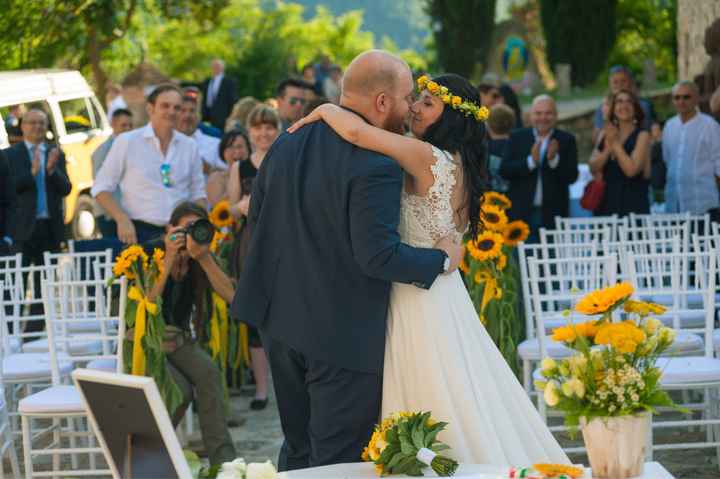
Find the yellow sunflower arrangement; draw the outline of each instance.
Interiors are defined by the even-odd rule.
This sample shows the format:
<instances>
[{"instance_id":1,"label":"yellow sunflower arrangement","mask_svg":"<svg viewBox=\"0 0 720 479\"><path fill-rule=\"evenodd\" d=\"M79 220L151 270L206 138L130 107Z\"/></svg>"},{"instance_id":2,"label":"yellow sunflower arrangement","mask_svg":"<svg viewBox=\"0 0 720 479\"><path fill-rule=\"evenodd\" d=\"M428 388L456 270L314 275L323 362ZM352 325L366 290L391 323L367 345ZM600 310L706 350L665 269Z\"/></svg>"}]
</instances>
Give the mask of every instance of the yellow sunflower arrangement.
<instances>
[{"instance_id":1,"label":"yellow sunflower arrangement","mask_svg":"<svg viewBox=\"0 0 720 479\"><path fill-rule=\"evenodd\" d=\"M589 421L595 418L635 415L662 407L676 407L670 397L659 386L662 373L656 366L656 361L673 343L676 334L673 330L663 326L659 320L647 315L664 313L665 307L632 299L633 287L628 283L620 283L593 292L583 297L575 307L576 311L592 318L601 315L599 319L590 319L586 322L570 323L553 331L552 339L562 342L575 352L572 356L558 360L546 358L541 363L542 380L537 381L535 385L541 392L547 405L565 412L565 424L573 430L579 426L581 417ZM623 305L625 321L613 321L613 312Z\"/></svg>"},{"instance_id":2,"label":"yellow sunflower arrangement","mask_svg":"<svg viewBox=\"0 0 720 479\"><path fill-rule=\"evenodd\" d=\"M603 314L612 310L631 296L634 291L633 286L627 282L624 282L589 293L578 302L575 308L577 312L587 315L592 315Z\"/></svg>"},{"instance_id":3,"label":"yellow sunflower arrangement","mask_svg":"<svg viewBox=\"0 0 720 479\"><path fill-rule=\"evenodd\" d=\"M540 477L550 479L575 479L583 477L584 473L582 468L560 464L535 464L531 467L519 468L511 468L509 475L510 478L515 479Z\"/></svg>"},{"instance_id":4,"label":"yellow sunflower arrangement","mask_svg":"<svg viewBox=\"0 0 720 479\"><path fill-rule=\"evenodd\" d=\"M508 222L507 216L504 210L498 206L486 203L481 206L481 216L482 222L485 228L495 231L503 231Z\"/></svg>"},{"instance_id":5,"label":"yellow sunflower arrangement","mask_svg":"<svg viewBox=\"0 0 720 479\"><path fill-rule=\"evenodd\" d=\"M233 223L233 218L230 212L230 205L228 200L222 200L215 205L212 209L210 213L210 220L212 224L218 228L230 227Z\"/></svg>"},{"instance_id":6,"label":"yellow sunflower arrangement","mask_svg":"<svg viewBox=\"0 0 720 479\"><path fill-rule=\"evenodd\" d=\"M159 248L155 248L152 255L153 263L157 268L159 276L163 274L164 268L164 260L165 254L164 250Z\"/></svg>"}]
</instances>

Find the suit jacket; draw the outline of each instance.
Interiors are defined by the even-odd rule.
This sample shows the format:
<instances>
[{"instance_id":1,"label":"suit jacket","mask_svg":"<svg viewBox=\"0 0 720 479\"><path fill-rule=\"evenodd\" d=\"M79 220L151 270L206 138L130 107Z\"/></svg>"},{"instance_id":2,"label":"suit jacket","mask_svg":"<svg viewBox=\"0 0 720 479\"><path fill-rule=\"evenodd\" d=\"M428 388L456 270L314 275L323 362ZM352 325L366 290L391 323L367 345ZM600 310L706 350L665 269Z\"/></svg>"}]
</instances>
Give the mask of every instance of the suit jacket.
<instances>
[{"instance_id":1,"label":"suit jacket","mask_svg":"<svg viewBox=\"0 0 720 479\"><path fill-rule=\"evenodd\" d=\"M36 220L37 194L35 179L31 171L31 157L25 144L22 140L6 150L11 172L15 183L18 203L17 218L13 238L19 242L26 241L31 237ZM61 151L60 156L52 174L46 175L45 182L47 203L50 222L52 239L58 243L64 238L63 198L70 193L72 186L67 175L65 157ZM47 152L56 145L46 144Z\"/></svg>"},{"instance_id":2,"label":"suit jacket","mask_svg":"<svg viewBox=\"0 0 720 479\"><path fill-rule=\"evenodd\" d=\"M276 340L313 359L323 361L348 370L381 373L383 365L387 314L391 281L412 283L428 289L443 269L444 255L440 250L414 248L402 243L397 231L403 174L398 164L386 156L356 147L342 139L323 122L315 122L292 134L284 133L277 139L265 158L255 180L248 220L253 235L232 306L233 315Z\"/></svg>"},{"instance_id":3,"label":"suit jacket","mask_svg":"<svg viewBox=\"0 0 720 479\"><path fill-rule=\"evenodd\" d=\"M6 236L13 237L13 226L16 220L16 214L17 204L14 180L10 172L9 164L4 152L0 149L0 242Z\"/></svg>"},{"instance_id":4,"label":"suit jacket","mask_svg":"<svg viewBox=\"0 0 720 479\"><path fill-rule=\"evenodd\" d=\"M550 138L558 141L559 162L555 168L551 168L545 155L542 159L539 166L532 170L529 168L527 159L535 142L533 128L525 128L513 131L507 144L500 168L500 175L509 182L508 196L512 202L512 208L508 211L509 218L530 222L538 181L538 171L542 179L542 227L554 228L554 216L569 216L569 186L576 181L578 175L577 146L574 135L562 130L555 129Z\"/></svg>"},{"instance_id":5,"label":"suit jacket","mask_svg":"<svg viewBox=\"0 0 720 479\"><path fill-rule=\"evenodd\" d=\"M203 121L207 121L214 126L224 132L226 120L230 114L234 105L237 100L236 86L234 81L225 74L222 79L216 96L211 106L207 107L208 92L212 77L205 80L202 85L202 91L203 95L202 102L202 117Z\"/></svg>"}]
</instances>

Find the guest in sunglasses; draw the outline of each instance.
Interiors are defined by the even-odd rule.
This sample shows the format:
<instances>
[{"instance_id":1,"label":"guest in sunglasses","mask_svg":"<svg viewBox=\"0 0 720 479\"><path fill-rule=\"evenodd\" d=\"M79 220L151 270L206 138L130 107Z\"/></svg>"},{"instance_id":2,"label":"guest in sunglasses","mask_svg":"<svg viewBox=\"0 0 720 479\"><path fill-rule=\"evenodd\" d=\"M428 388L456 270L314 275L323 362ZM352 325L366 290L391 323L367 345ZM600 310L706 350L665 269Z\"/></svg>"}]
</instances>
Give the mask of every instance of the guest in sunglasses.
<instances>
[{"instance_id":1,"label":"guest in sunglasses","mask_svg":"<svg viewBox=\"0 0 720 479\"><path fill-rule=\"evenodd\" d=\"M294 78L291 78L281 81L277 88L277 106L282 125L283 130L287 128L301 118L304 106L307 102L307 92L313 90L313 86L303 80Z\"/></svg>"},{"instance_id":2,"label":"guest in sunglasses","mask_svg":"<svg viewBox=\"0 0 720 479\"><path fill-rule=\"evenodd\" d=\"M126 244L141 243L163 235L174 207L184 201L193 201L206 206L205 182L198 147L194 140L175 130L183 101L181 90L173 84L163 84L156 87L147 98L147 108L149 123L143 127L118 135L95 179L91 193L116 223L119 240ZM117 202L111 194L119 188L121 201Z\"/></svg>"},{"instance_id":3,"label":"guest in sunglasses","mask_svg":"<svg viewBox=\"0 0 720 479\"><path fill-rule=\"evenodd\" d=\"M717 182L720 175L720 125L710 116L698 111L699 93L696 83L690 81L681 81L672 88L672 99L677 115L668 120L665 126L662 138L663 158L667 167L667 177L665 189L666 211L671 212L689 212L693 214L704 214L710 210L720 207Z\"/></svg>"}]
</instances>

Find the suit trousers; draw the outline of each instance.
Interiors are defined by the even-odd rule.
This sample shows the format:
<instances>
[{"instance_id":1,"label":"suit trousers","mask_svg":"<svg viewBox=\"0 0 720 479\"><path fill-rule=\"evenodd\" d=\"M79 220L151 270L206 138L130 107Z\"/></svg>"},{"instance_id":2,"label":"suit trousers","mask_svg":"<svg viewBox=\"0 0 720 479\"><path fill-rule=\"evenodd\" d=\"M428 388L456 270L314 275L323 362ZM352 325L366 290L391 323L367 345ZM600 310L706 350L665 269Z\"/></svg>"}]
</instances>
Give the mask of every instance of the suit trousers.
<instances>
[{"instance_id":1,"label":"suit trousers","mask_svg":"<svg viewBox=\"0 0 720 479\"><path fill-rule=\"evenodd\" d=\"M373 429L379 418L382 393L382 374L352 371L310 358L281 342L272 339L261 330L262 342L269 359L282 427L285 438L278 461L278 470L283 471L340 463L359 462L362 451L372 435Z\"/></svg>"},{"instance_id":2,"label":"suit trousers","mask_svg":"<svg viewBox=\"0 0 720 479\"><path fill-rule=\"evenodd\" d=\"M54 239L51 230L51 221L48 219L38 219L35 222L30 238L22 243L19 248L22 253L22 265L25 267L32 264L36 266L44 265L44 253L47 251L54 253L59 252L60 248L59 241ZM38 332L43 331L45 325L43 320L31 320L26 323L25 332ZM34 298L41 298L41 280L40 275L37 271L33 276ZM32 304L30 308L30 316L44 316L44 309L42 304ZM28 285L28 278L26 274L23 279L23 284Z\"/></svg>"},{"instance_id":3,"label":"suit trousers","mask_svg":"<svg viewBox=\"0 0 720 479\"><path fill-rule=\"evenodd\" d=\"M168 368L183 394L185 407L180 408L182 413L193 398L193 389L195 392L194 399L197 406L198 417L203 441L211 465L219 465L225 462L230 462L236 458L236 452L227 425L225 396L222 382L224 379L218 366L204 350L196 343L190 340L179 347L174 351L167 354ZM178 423L182 417L176 417Z\"/></svg>"}]
</instances>

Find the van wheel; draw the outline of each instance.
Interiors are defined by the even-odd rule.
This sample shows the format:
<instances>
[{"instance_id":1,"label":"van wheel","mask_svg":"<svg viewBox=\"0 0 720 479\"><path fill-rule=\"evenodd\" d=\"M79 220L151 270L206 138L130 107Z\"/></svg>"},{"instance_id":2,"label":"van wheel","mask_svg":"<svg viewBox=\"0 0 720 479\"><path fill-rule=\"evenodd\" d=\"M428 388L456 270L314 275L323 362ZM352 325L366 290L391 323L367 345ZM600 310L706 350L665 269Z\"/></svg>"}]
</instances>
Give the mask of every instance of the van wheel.
<instances>
[{"instance_id":1,"label":"van wheel","mask_svg":"<svg viewBox=\"0 0 720 479\"><path fill-rule=\"evenodd\" d=\"M75 213L72 222L72 235L75 240L86 240L96 238L98 233L98 227L94 212L95 208L94 200L89 195L80 195L77 200L75 209Z\"/></svg>"}]
</instances>

